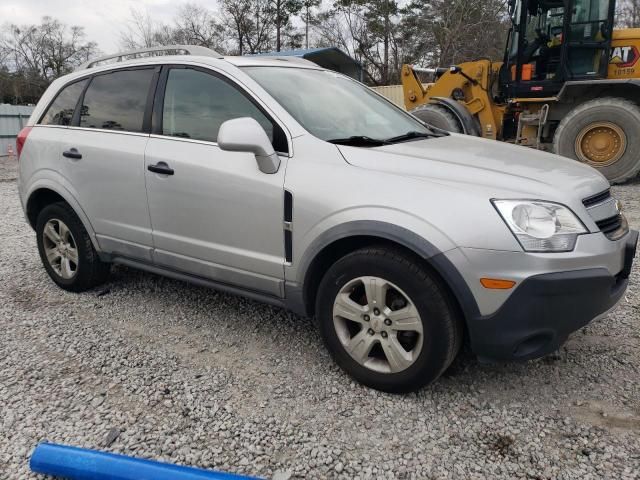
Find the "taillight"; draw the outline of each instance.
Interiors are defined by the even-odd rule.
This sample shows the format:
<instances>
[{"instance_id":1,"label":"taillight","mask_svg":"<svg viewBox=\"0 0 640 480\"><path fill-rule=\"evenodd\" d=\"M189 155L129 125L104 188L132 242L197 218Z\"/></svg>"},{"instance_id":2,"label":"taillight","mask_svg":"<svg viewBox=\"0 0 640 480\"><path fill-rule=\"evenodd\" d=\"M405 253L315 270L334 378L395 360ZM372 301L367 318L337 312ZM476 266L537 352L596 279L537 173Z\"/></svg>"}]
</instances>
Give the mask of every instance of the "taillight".
<instances>
[{"instance_id":1,"label":"taillight","mask_svg":"<svg viewBox=\"0 0 640 480\"><path fill-rule=\"evenodd\" d=\"M29 127L24 127L19 133L16 139L17 155L18 159L19 159L24 146L26 141L29 134L32 129L32 127L28 126Z\"/></svg>"}]
</instances>

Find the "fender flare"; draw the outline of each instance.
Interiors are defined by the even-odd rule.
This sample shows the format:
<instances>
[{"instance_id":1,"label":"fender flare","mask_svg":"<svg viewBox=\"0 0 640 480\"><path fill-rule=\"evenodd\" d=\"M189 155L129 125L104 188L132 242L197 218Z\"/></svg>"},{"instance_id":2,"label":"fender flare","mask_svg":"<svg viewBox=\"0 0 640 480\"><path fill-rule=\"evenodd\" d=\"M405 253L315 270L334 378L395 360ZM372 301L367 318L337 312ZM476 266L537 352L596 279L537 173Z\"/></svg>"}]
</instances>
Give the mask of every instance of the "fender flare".
<instances>
[{"instance_id":1,"label":"fender flare","mask_svg":"<svg viewBox=\"0 0 640 480\"><path fill-rule=\"evenodd\" d=\"M423 259L435 270L452 292L462 311L465 321L479 316L479 309L476 301L469 287L457 268L442 251L429 241L417 234L405 228L387 222L368 220L361 220L344 223L334 226L313 241L306 250L301 258L295 283L287 282L286 287L287 294L285 302L288 308L303 316L307 316L306 301L304 294L311 266L319 254L326 248L337 241L352 237L364 236L375 237L396 243L406 248Z\"/></svg>"},{"instance_id":2,"label":"fender flare","mask_svg":"<svg viewBox=\"0 0 640 480\"><path fill-rule=\"evenodd\" d=\"M79 218L87 232L97 252L102 252L96 237L95 231L88 217L72 193L61 184L49 178L40 178L29 186L24 197L25 201L24 207L25 217L27 217L27 210L29 202L34 193L44 189L52 191L61 196L71 207Z\"/></svg>"},{"instance_id":3,"label":"fender flare","mask_svg":"<svg viewBox=\"0 0 640 480\"><path fill-rule=\"evenodd\" d=\"M439 105L445 108L453 114L457 119L462 127L464 134L479 137L481 136L476 120L474 118L464 106L458 102L452 99L444 97L433 97L430 101L431 104Z\"/></svg>"}]
</instances>

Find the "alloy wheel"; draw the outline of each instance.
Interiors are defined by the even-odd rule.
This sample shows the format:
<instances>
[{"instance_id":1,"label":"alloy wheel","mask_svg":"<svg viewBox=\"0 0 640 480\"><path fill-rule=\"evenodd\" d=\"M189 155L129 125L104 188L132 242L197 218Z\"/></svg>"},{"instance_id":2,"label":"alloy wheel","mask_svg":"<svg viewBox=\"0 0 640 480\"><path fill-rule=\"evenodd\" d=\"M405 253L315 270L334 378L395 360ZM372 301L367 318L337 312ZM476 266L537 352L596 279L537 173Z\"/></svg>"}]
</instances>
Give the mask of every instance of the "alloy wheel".
<instances>
[{"instance_id":1,"label":"alloy wheel","mask_svg":"<svg viewBox=\"0 0 640 480\"><path fill-rule=\"evenodd\" d=\"M77 245L73 236L67 225L59 219L50 219L45 225L43 231L43 245L47 261L55 273L62 278L66 280L72 279L76 275L78 268L78 252Z\"/></svg>"},{"instance_id":2,"label":"alloy wheel","mask_svg":"<svg viewBox=\"0 0 640 480\"><path fill-rule=\"evenodd\" d=\"M339 340L349 355L361 365L371 370L382 373L397 373L405 370L414 364L421 352L423 343L423 326L418 310L407 294L394 284L380 277L364 276L352 280L342 287L335 299L333 309L333 324Z\"/></svg>"}]
</instances>

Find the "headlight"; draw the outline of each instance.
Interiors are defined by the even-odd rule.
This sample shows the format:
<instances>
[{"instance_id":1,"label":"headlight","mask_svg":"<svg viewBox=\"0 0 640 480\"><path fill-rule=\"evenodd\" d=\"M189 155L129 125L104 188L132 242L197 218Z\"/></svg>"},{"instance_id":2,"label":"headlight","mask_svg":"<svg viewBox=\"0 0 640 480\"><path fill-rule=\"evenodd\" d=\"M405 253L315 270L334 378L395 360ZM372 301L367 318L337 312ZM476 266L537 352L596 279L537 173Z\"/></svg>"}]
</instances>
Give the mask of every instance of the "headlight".
<instances>
[{"instance_id":1,"label":"headlight","mask_svg":"<svg viewBox=\"0 0 640 480\"><path fill-rule=\"evenodd\" d=\"M566 252L574 249L578 235L588 232L583 224L570 209L560 204L550 202L527 200L492 200L493 204L500 214L525 251L534 252Z\"/></svg>"}]
</instances>

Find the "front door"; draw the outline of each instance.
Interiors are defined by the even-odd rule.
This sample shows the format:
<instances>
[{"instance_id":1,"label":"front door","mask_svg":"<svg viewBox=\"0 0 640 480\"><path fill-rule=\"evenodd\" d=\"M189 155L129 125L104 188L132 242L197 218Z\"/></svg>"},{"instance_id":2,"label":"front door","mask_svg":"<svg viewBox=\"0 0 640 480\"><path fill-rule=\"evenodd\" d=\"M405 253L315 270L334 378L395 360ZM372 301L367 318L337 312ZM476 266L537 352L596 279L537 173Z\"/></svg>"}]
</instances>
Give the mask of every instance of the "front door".
<instances>
[{"instance_id":1,"label":"front door","mask_svg":"<svg viewBox=\"0 0 640 480\"><path fill-rule=\"evenodd\" d=\"M567 16L566 23L567 36L566 43L565 80L584 80L606 78L608 67L613 28L615 9L615 2L607 0L573 0L571 16Z\"/></svg>"},{"instance_id":2,"label":"front door","mask_svg":"<svg viewBox=\"0 0 640 480\"><path fill-rule=\"evenodd\" d=\"M215 143L220 125L227 120L240 117L253 117L263 126L279 152L286 149L286 139L280 127L238 87L226 78L203 69L179 67L164 68L154 109L154 133L147 147L145 156L147 194L153 232L154 262L159 265L231 285L235 285L276 296L283 296L284 237L283 228L284 177L287 161L284 155L278 173L270 175L259 172L254 154L222 151Z\"/></svg>"}]
</instances>

